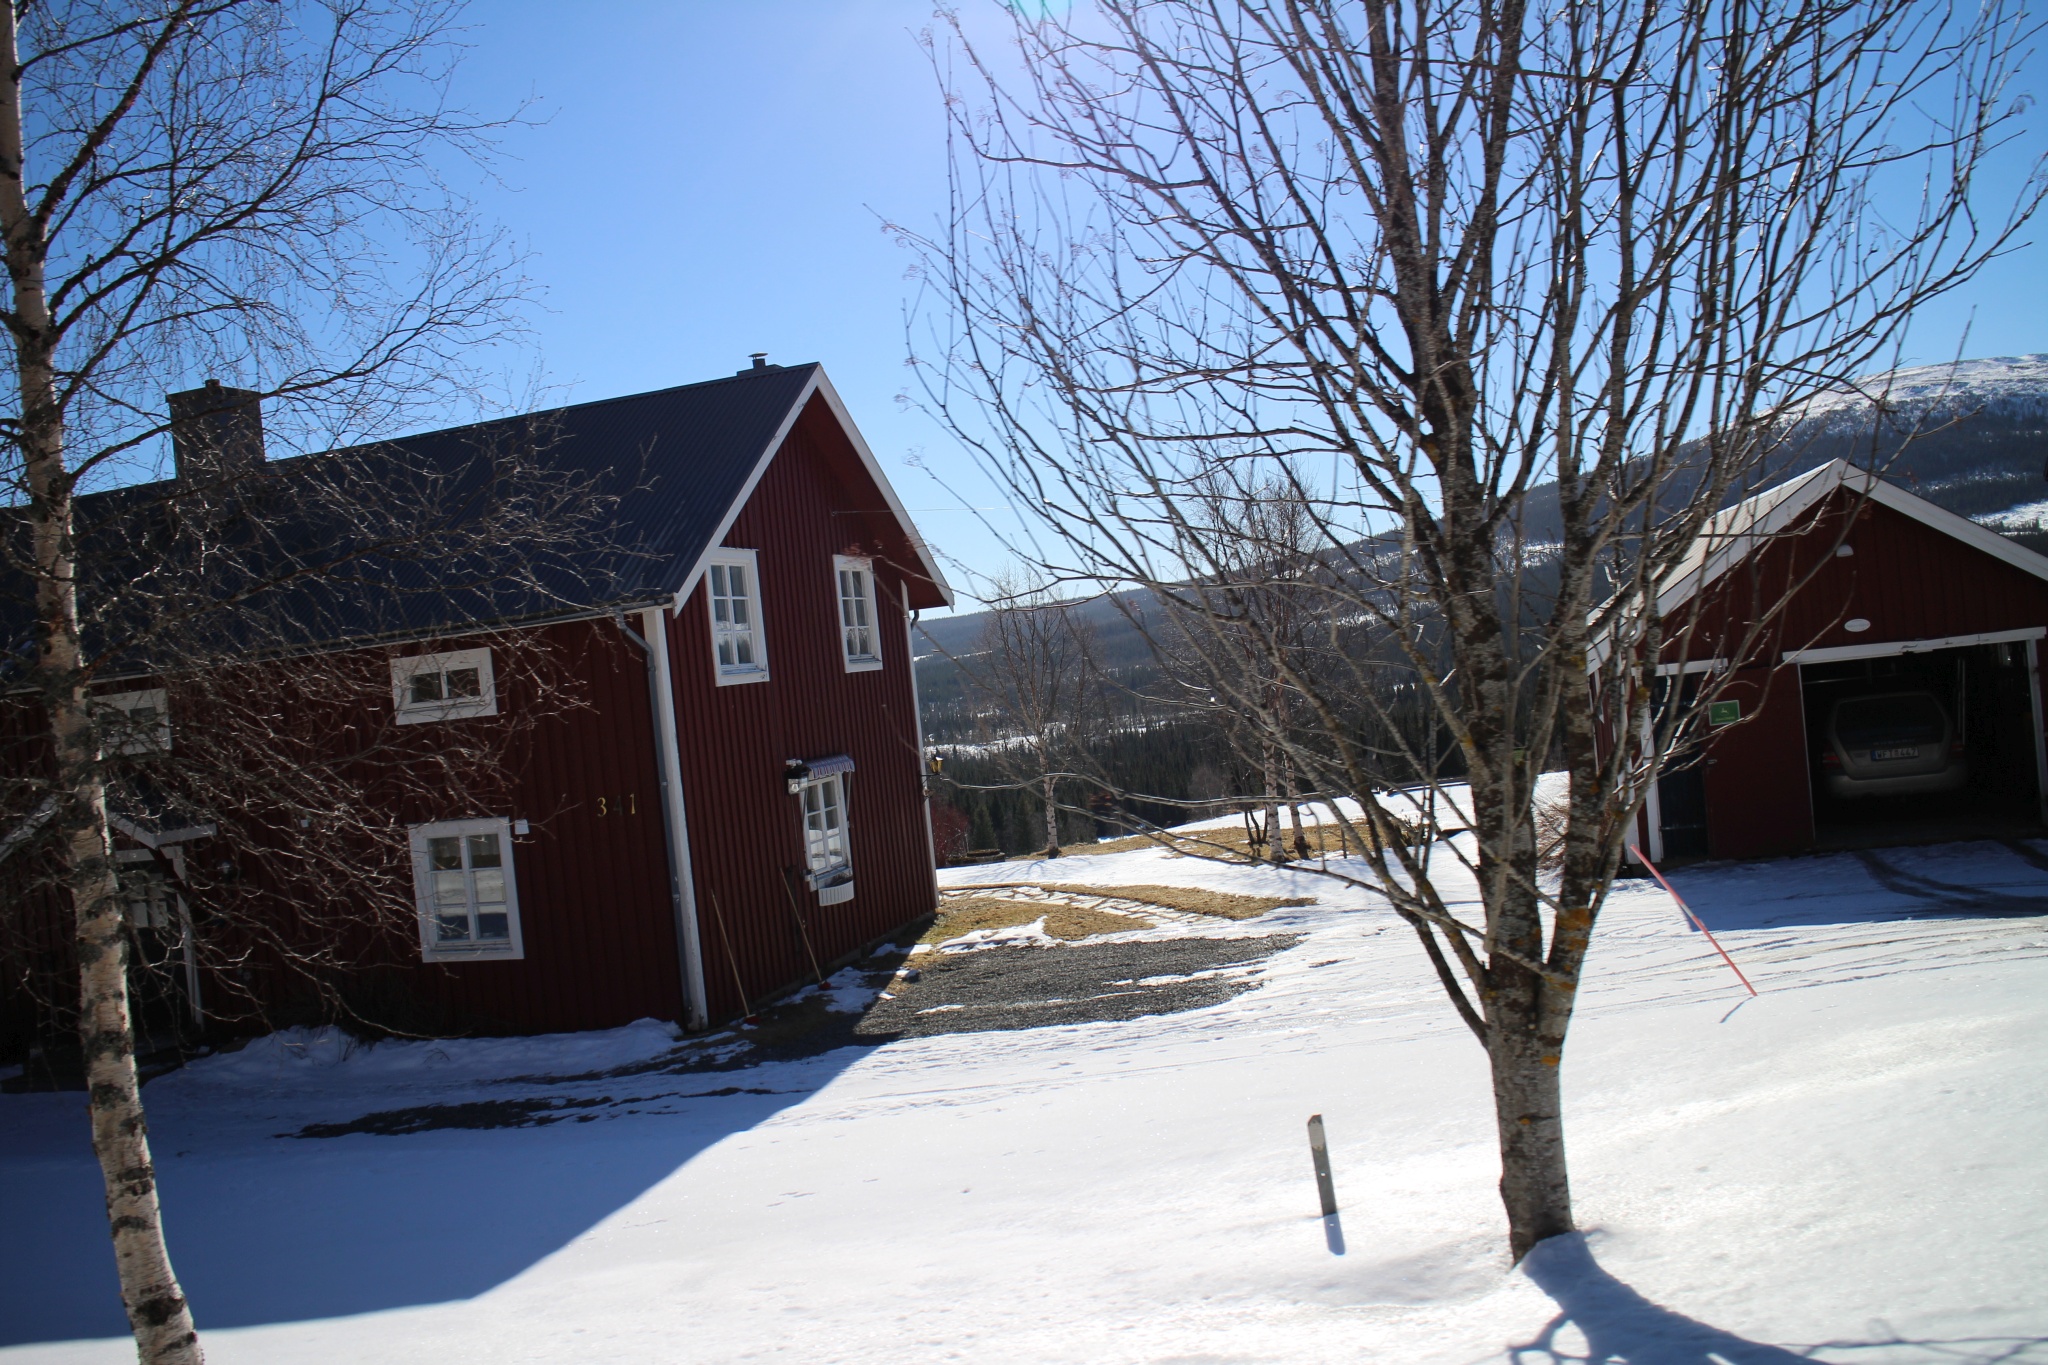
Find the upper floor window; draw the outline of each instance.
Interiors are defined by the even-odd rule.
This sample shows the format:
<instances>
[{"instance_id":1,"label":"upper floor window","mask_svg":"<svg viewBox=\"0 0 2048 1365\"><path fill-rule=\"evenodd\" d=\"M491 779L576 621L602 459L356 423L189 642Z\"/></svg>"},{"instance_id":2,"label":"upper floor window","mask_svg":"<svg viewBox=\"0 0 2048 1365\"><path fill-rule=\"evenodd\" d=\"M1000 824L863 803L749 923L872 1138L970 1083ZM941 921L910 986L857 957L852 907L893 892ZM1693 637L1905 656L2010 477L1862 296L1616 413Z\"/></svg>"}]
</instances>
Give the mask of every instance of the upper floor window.
<instances>
[{"instance_id":1,"label":"upper floor window","mask_svg":"<svg viewBox=\"0 0 2048 1365\"><path fill-rule=\"evenodd\" d=\"M490 649L484 648L400 657L391 660L393 693L398 723L407 724L498 714Z\"/></svg>"},{"instance_id":2,"label":"upper floor window","mask_svg":"<svg viewBox=\"0 0 2048 1365\"><path fill-rule=\"evenodd\" d=\"M884 666L879 651L872 566L868 559L835 555L835 562L843 659L848 671L874 670Z\"/></svg>"},{"instance_id":3,"label":"upper floor window","mask_svg":"<svg viewBox=\"0 0 2048 1365\"><path fill-rule=\"evenodd\" d=\"M512 823L499 817L434 823L413 827L411 843L420 916L423 957L429 961L524 957L512 856Z\"/></svg>"},{"instance_id":4,"label":"upper floor window","mask_svg":"<svg viewBox=\"0 0 2048 1365\"><path fill-rule=\"evenodd\" d=\"M721 684L765 680L768 675L765 649L761 631L755 551L743 549L720 549L709 562L707 584L717 682Z\"/></svg>"},{"instance_id":5,"label":"upper floor window","mask_svg":"<svg viewBox=\"0 0 2048 1365\"><path fill-rule=\"evenodd\" d=\"M168 753L171 749L172 735L165 688L153 688L125 692L96 695L91 701L106 752L127 755Z\"/></svg>"}]
</instances>

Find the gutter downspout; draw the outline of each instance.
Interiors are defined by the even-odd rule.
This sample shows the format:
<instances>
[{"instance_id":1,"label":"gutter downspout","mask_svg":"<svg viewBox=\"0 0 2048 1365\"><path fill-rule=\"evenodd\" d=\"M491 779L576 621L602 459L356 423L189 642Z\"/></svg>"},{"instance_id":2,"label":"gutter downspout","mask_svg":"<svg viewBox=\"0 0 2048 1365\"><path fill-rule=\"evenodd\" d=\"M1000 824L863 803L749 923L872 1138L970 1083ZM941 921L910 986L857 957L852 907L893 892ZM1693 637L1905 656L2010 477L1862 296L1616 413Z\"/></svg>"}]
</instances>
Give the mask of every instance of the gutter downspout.
<instances>
[{"instance_id":1,"label":"gutter downspout","mask_svg":"<svg viewBox=\"0 0 2048 1365\"><path fill-rule=\"evenodd\" d=\"M916 658L914 642L914 631L919 614L909 607L907 581L900 585L906 624L906 650L912 695L915 748L927 846L927 866L931 869L932 901L937 906L936 871L936 851L932 820L930 784L925 762L926 757L918 682L916 676Z\"/></svg>"},{"instance_id":2,"label":"gutter downspout","mask_svg":"<svg viewBox=\"0 0 2048 1365\"><path fill-rule=\"evenodd\" d=\"M622 611L615 616L622 632L647 654L651 717L654 722L656 761L665 833L664 843L670 875L671 901L677 944L687 1031L696 1032L708 1027L708 1008L679 759L679 746L665 626L661 607L640 611L644 635L632 629Z\"/></svg>"}]
</instances>

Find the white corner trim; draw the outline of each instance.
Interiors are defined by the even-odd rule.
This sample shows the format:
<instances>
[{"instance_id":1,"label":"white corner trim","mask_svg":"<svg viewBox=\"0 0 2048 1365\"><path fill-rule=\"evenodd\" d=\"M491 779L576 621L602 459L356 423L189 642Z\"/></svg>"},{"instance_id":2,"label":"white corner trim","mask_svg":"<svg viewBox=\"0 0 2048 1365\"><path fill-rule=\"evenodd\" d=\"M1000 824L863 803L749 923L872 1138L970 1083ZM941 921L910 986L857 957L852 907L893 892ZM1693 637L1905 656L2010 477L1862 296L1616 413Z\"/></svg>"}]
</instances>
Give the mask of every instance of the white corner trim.
<instances>
[{"instance_id":1,"label":"white corner trim","mask_svg":"<svg viewBox=\"0 0 2048 1365\"><path fill-rule=\"evenodd\" d=\"M916 615L909 606L907 583L899 583L903 612L905 655L911 691L911 707L915 742L913 750L927 849L926 865L933 869L930 891L933 905L937 905L935 835L932 822L930 787L926 774L925 733L922 729L921 699L917 677L917 660L914 637Z\"/></svg>"},{"instance_id":2,"label":"white corner trim","mask_svg":"<svg viewBox=\"0 0 2048 1365\"><path fill-rule=\"evenodd\" d=\"M922 571L933 583L948 606L954 605L954 594L926 544L820 365L816 368L767 443L745 483L723 515L713 535L677 590L673 612L680 613L684 601L695 589L711 559L744 508L812 396L822 395L893 515L916 551Z\"/></svg>"},{"instance_id":3,"label":"white corner trim","mask_svg":"<svg viewBox=\"0 0 2048 1365\"><path fill-rule=\"evenodd\" d=\"M1814 664L1925 653L1977 645L2039 640L2048 635L2048 627L2028 627L1986 633L1929 639L1882 641L1843 646L1784 651L1780 657L1783 664Z\"/></svg>"},{"instance_id":4,"label":"white corner trim","mask_svg":"<svg viewBox=\"0 0 2048 1365\"><path fill-rule=\"evenodd\" d=\"M662 783L663 809L670 855L672 908L675 918L687 1028L693 1032L708 1026L708 999L704 980L701 938L679 757L679 739L667 636L668 620L660 606L642 611L641 624L649 651L650 695Z\"/></svg>"},{"instance_id":5,"label":"white corner trim","mask_svg":"<svg viewBox=\"0 0 2048 1365\"><path fill-rule=\"evenodd\" d=\"M1657 590L1658 615L1667 616L1705 590L1733 567L1755 553L1762 543L1774 539L1853 474L1864 479L1839 459L1819 466L1785 485L1765 491L1716 515L1698 536L1710 546L1701 562L1674 582ZM1743 526L1738 515L1748 503L1775 496L1775 500L1753 521ZM1713 522L1725 518L1740 530L1715 530Z\"/></svg>"},{"instance_id":6,"label":"white corner trim","mask_svg":"<svg viewBox=\"0 0 2048 1365\"><path fill-rule=\"evenodd\" d=\"M814 371L813 376L792 403L756 460L753 468L741 488L725 511L706 547L677 590L673 611L679 614L687 598L694 592L710 563L722 547L725 539L752 496L817 387L822 368Z\"/></svg>"},{"instance_id":7,"label":"white corner trim","mask_svg":"<svg viewBox=\"0 0 2048 1365\"><path fill-rule=\"evenodd\" d=\"M1712 551L1703 563L1659 592L1659 611L1667 615L1708 587L1767 540L1777 537L1829 494L1845 487L2026 573L2048 582L2048 559L1885 480L1836 459L1798 477L1752 525L1724 535L1728 543ZM1755 496L1760 499L1780 491L1773 488Z\"/></svg>"},{"instance_id":8,"label":"white corner trim","mask_svg":"<svg viewBox=\"0 0 2048 1365\"><path fill-rule=\"evenodd\" d=\"M918 557L921 568L949 607L954 603L953 591L861 433L821 366L815 377L815 390L820 393L848 436L865 469L884 498L887 507L905 533Z\"/></svg>"},{"instance_id":9,"label":"white corner trim","mask_svg":"<svg viewBox=\"0 0 2048 1365\"><path fill-rule=\"evenodd\" d=\"M1871 499L1904 514L2037 578L2048 580L2048 558L2026 548L1999 534L1944 509L1888 482L1863 475L1876 486L1870 490Z\"/></svg>"}]
</instances>

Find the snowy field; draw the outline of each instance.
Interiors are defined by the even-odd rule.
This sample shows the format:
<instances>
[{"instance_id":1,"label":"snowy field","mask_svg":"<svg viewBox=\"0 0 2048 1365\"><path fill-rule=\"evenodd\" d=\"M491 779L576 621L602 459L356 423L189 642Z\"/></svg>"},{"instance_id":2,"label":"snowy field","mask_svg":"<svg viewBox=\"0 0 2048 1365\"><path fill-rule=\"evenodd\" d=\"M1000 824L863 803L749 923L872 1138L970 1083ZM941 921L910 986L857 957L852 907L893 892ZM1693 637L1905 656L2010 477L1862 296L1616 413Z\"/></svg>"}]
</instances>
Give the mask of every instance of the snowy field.
<instances>
[{"instance_id":1,"label":"snowy field","mask_svg":"<svg viewBox=\"0 0 2048 1365\"><path fill-rule=\"evenodd\" d=\"M2048 1362L2048 848L1978 843L1697 869L1674 879L1763 992L1753 1001L1654 885L1618 890L1600 928L1566 1062L1567 1126L1583 1238L1548 1245L1520 1272L1505 1265L1483 1054L1450 1014L1409 932L1382 907L1304 873L1215 867L1153 851L947 871L947 880L1181 884L1324 899L1213 932L1305 935L1265 965L1260 988L1211 1008L1115 1023L917 1038L739 1070L674 1074L653 1065L673 1044L662 1025L551 1039L348 1047L337 1037L272 1038L159 1079L147 1088L174 1253L215 1362L1116 1362L1357 1361L1751 1365L1755 1362ZM0 1361L130 1361L78 1095L0 1096ZM425 1105L474 1105L539 1125L316 1137L279 1135ZM1326 1115L1343 1213L1332 1227L1318 1217L1303 1123Z\"/></svg>"}]
</instances>

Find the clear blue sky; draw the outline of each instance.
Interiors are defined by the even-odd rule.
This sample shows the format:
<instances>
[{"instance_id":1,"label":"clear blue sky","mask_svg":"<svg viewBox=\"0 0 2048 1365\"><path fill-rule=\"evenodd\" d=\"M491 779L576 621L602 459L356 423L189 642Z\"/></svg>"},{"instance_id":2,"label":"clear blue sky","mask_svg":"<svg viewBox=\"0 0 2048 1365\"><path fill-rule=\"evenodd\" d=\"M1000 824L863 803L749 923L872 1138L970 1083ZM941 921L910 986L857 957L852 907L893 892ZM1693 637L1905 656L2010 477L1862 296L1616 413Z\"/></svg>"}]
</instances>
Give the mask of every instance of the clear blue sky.
<instances>
[{"instance_id":1,"label":"clear blue sky","mask_svg":"<svg viewBox=\"0 0 2048 1365\"><path fill-rule=\"evenodd\" d=\"M711 378L741 368L753 350L780 362L822 360L928 539L952 561L986 572L999 564L986 530L905 458L916 453L982 503L993 501L941 430L896 399L911 383L903 362L909 255L880 229L883 218L926 226L944 209L943 121L937 91L915 34L931 22L932 0L618 0L570 5L532 0L480 0L469 13L471 49L458 84L466 103L499 110L531 93L544 124L506 137L505 189L491 191L485 207L529 247L543 305L535 320L539 359L566 401L589 400ZM1971 357L2048 350L2048 248L2031 246L1961 293L1922 314L1911 347L1918 362L1951 357L1967 325ZM2043 144L2037 110L2028 146L1994 167L2006 184ZM993 18L993 0L960 0L968 15ZM2048 237L2046 220L2029 237Z\"/></svg>"}]
</instances>

